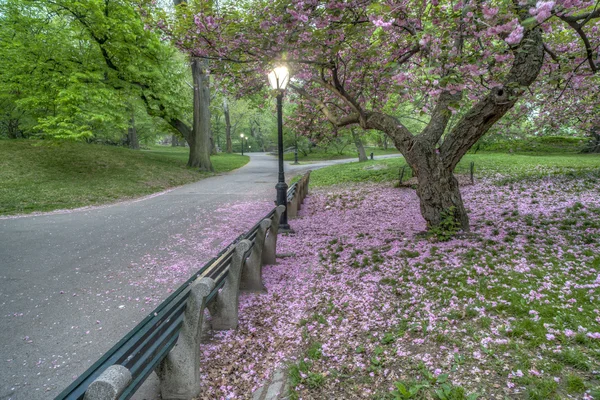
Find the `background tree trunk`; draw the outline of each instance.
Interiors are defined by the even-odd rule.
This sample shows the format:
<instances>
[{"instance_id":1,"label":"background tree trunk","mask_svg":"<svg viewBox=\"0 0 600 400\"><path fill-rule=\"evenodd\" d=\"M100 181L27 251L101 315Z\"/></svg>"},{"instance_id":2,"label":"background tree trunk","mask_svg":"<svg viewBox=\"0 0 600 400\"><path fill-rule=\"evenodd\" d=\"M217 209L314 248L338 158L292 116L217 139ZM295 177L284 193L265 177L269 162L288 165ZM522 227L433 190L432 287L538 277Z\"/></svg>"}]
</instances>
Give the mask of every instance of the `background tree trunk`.
<instances>
[{"instance_id":1,"label":"background tree trunk","mask_svg":"<svg viewBox=\"0 0 600 400\"><path fill-rule=\"evenodd\" d=\"M185 145L185 139L176 134L172 134L171 141L171 146L176 147L184 147Z\"/></svg>"},{"instance_id":2,"label":"background tree trunk","mask_svg":"<svg viewBox=\"0 0 600 400\"><path fill-rule=\"evenodd\" d=\"M207 61L193 57L192 62L192 71L194 86L194 101L192 134L188 141L190 152L188 162L188 167L196 167L203 171L214 171L210 158L212 147L210 131L210 113L209 104L210 100L209 89L209 78L206 72L208 65Z\"/></svg>"},{"instance_id":3,"label":"background tree trunk","mask_svg":"<svg viewBox=\"0 0 600 400\"><path fill-rule=\"evenodd\" d=\"M351 128L352 137L356 146L359 156L359 162L364 162L368 160L363 144L355 128Z\"/></svg>"},{"instance_id":4,"label":"background tree trunk","mask_svg":"<svg viewBox=\"0 0 600 400\"><path fill-rule=\"evenodd\" d=\"M600 153L600 127L595 126L590 129L590 132L588 136L589 140L582 152L585 153Z\"/></svg>"},{"instance_id":5,"label":"background tree trunk","mask_svg":"<svg viewBox=\"0 0 600 400\"><path fill-rule=\"evenodd\" d=\"M232 154L230 153L234 152L232 150L231 129L231 125L229 109L228 104L226 99L225 98L223 105L225 122L226 144L226 153Z\"/></svg>"},{"instance_id":6,"label":"background tree trunk","mask_svg":"<svg viewBox=\"0 0 600 400\"><path fill-rule=\"evenodd\" d=\"M137 135L137 131L135 125L135 117L133 107L131 111L130 125L128 129L127 142L128 140L128 147L135 150L139 150L140 148L139 141Z\"/></svg>"},{"instance_id":7,"label":"background tree trunk","mask_svg":"<svg viewBox=\"0 0 600 400\"><path fill-rule=\"evenodd\" d=\"M19 120L17 119L9 119L7 125L7 135L9 139L16 139L23 136L19 128Z\"/></svg>"},{"instance_id":8,"label":"background tree trunk","mask_svg":"<svg viewBox=\"0 0 600 400\"><path fill-rule=\"evenodd\" d=\"M221 116L215 113L215 119L214 123L215 129L213 132L213 138L215 142L215 152L222 151L221 140L221 131L220 120Z\"/></svg>"}]
</instances>

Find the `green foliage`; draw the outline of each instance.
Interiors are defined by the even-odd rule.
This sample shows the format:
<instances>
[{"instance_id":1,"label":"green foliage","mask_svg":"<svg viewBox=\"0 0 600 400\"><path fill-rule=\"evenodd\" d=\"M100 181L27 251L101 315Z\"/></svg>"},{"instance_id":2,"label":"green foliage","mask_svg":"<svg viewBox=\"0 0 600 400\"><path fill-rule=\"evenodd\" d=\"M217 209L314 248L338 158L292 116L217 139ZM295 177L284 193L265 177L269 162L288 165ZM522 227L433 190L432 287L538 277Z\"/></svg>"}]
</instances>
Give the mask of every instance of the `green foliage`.
<instances>
[{"instance_id":1,"label":"green foliage","mask_svg":"<svg viewBox=\"0 0 600 400\"><path fill-rule=\"evenodd\" d=\"M461 227L460 222L456 218L456 211L454 206L449 208L442 211L440 215L441 219L439 224L434 226L430 226L428 230L428 234L436 240L442 242L447 241L451 239L460 231Z\"/></svg>"},{"instance_id":2,"label":"green foliage","mask_svg":"<svg viewBox=\"0 0 600 400\"><path fill-rule=\"evenodd\" d=\"M419 381L405 382L399 381L394 383L395 388L392 392L393 398L396 400L423 399L450 400L476 400L479 396L475 393L467 395L462 387L453 385L449 383L447 374L442 374L437 377L428 372L426 374L427 381Z\"/></svg>"},{"instance_id":3,"label":"green foliage","mask_svg":"<svg viewBox=\"0 0 600 400\"><path fill-rule=\"evenodd\" d=\"M308 351L307 349L307 357L313 360L317 360L321 358L322 356L322 346L321 344L317 342L313 342L309 347Z\"/></svg>"},{"instance_id":4,"label":"green foliage","mask_svg":"<svg viewBox=\"0 0 600 400\"><path fill-rule=\"evenodd\" d=\"M233 152L241 152L241 141L240 134L245 134L244 144L245 152L256 151L268 151L275 148L276 144L276 115L271 108L260 107L252 96L244 99L234 99L215 90L214 94L215 98L211 100L212 132L215 143L222 151L226 151L226 124L224 111L225 103L229 111L230 123L230 130Z\"/></svg>"},{"instance_id":5,"label":"green foliage","mask_svg":"<svg viewBox=\"0 0 600 400\"><path fill-rule=\"evenodd\" d=\"M5 215L71 208L106 203L148 194L201 179L210 174L203 174L185 167L187 160L187 148L156 147L148 151L134 151L124 148L69 142L57 142L26 140L0 140L0 215ZM242 166L249 161L247 157L222 154L211 158L216 172L225 172Z\"/></svg>"},{"instance_id":6,"label":"green foliage","mask_svg":"<svg viewBox=\"0 0 600 400\"><path fill-rule=\"evenodd\" d=\"M11 138L34 136L61 139L74 139L120 143L126 133L132 113L147 128L139 131L142 140L164 132L166 125L146 122L149 118L147 112L157 117L171 116L183 117L187 111L181 104L191 104L189 91L185 86L186 67L181 56L154 33L145 29L132 1L108 2L95 0L65 1L6 0L0 3L0 110L0 136Z\"/></svg>"},{"instance_id":7,"label":"green foliage","mask_svg":"<svg viewBox=\"0 0 600 400\"><path fill-rule=\"evenodd\" d=\"M580 153L583 149L587 139L582 137L562 136L544 136L522 137L512 138L496 134L492 135L486 135L475 144L469 153L477 153L478 151L501 152L511 152L519 154L544 153L554 154L565 153Z\"/></svg>"},{"instance_id":8,"label":"green foliage","mask_svg":"<svg viewBox=\"0 0 600 400\"><path fill-rule=\"evenodd\" d=\"M415 399L419 397L417 397L424 389L429 387L429 384L419 383L415 383L395 382L394 384L396 388L392 393L392 394L396 400L404 400Z\"/></svg>"}]
</instances>

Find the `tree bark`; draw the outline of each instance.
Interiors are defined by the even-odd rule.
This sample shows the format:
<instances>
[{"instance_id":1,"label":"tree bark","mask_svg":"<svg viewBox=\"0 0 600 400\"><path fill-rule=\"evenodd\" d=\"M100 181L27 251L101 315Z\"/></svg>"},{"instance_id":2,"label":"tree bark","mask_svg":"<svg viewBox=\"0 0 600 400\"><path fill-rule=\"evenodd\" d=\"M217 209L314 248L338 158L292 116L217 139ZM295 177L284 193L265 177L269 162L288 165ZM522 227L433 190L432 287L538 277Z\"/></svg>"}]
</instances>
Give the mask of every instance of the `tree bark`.
<instances>
[{"instance_id":1,"label":"tree bark","mask_svg":"<svg viewBox=\"0 0 600 400\"><path fill-rule=\"evenodd\" d=\"M351 128L352 137L357 149L359 157L359 162L364 162L368 160L363 144L355 128Z\"/></svg>"},{"instance_id":2,"label":"tree bark","mask_svg":"<svg viewBox=\"0 0 600 400\"><path fill-rule=\"evenodd\" d=\"M209 78L206 72L208 65L207 61L193 57L192 62L191 61L194 86L194 101L192 134L188 140L190 150L188 162L188 167L196 167L203 171L214 171L210 158L212 147L210 131L210 114L209 103L210 99L209 92Z\"/></svg>"},{"instance_id":3,"label":"tree bark","mask_svg":"<svg viewBox=\"0 0 600 400\"><path fill-rule=\"evenodd\" d=\"M225 99L223 104L224 114L226 129L226 153L232 154L232 151L231 126L230 116L228 104L226 99Z\"/></svg>"},{"instance_id":4,"label":"tree bark","mask_svg":"<svg viewBox=\"0 0 600 400\"><path fill-rule=\"evenodd\" d=\"M127 139L129 148L136 150L139 150L140 148L137 132L135 125L135 117L133 109L132 110L130 121L130 125L128 128L128 132Z\"/></svg>"},{"instance_id":5,"label":"tree bark","mask_svg":"<svg viewBox=\"0 0 600 400\"><path fill-rule=\"evenodd\" d=\"M582 152L585 153L600 153L600 127L592 127L588 136L589 138L588 142Z\"/></svg>"},{"instance_id":6,"label":"tree bark","mask_svg":"<svg viewBox=\"0 0 600 400\"><path fill-rule=\"evenodd\" d=\"M469 219L465 209L457 180L450 169L444 166L439 150L426 141L418 138L405 158L418 180L418 185L416 191L420 201L421 214L427 222L428 227L440 225L445 217L453 218L460 226L463 231L470 231Z\"/></svg>"},{"instance_id":7,"label":"tree bark","mask_svg":"<svg viewBox=\"0 0 600 400\"><path fill-rule=\"evenodd\" d=\"M10 139L16 139L20 137L24 137L21 132L19 128L19 120L17 119L9 119L6 125L7 127L7 137Z\"/></svg>"}]
</instances>

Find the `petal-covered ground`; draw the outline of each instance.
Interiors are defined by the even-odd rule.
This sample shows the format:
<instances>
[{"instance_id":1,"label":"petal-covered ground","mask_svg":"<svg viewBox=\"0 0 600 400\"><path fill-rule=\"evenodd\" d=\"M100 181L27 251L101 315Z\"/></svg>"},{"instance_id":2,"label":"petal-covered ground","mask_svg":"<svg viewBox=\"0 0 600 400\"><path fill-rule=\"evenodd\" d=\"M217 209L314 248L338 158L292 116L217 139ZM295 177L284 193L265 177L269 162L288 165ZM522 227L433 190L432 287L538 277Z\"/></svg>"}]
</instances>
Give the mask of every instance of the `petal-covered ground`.
<instances>
[{"instance_id":1,"label":"petal-covered ground","mask_svg":"<svg viewBox=\"0 0 600 400\"><path fill-rule=\"evenodd\" d=\"M292 397L307 399L407 399L411 398L456 399L468 398L501 399L600 398L600 271L600 192L597 178L553 178L498 187L487 181L463 188L463 196L470 213L472 232L442 243L424 235L425 226L414 190L374 185L351 186L313 190L298 218L291 222L296 234L280 236L277 253L292 253L296 256L279 259L278 265L265 267L264 276L268 294L242 294L239 330L217 334L204 346L203 398L247 398L280 365L287 365L293 389Z\"/></svg>"}]
</instances>

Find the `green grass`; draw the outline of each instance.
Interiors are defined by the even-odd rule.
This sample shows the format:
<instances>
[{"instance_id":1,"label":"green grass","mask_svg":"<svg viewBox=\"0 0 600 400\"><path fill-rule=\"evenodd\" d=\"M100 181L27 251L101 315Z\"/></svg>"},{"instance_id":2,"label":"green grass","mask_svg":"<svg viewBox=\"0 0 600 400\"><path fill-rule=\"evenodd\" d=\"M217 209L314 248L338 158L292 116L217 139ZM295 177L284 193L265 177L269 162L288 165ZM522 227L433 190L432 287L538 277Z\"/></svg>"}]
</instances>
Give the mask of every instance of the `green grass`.
<instances>
[{"instance_id":1,"label":"green grass","mask_svg":"<svg viewBox=\"0 0 600 400\"><path fill-rule=\"evenodd\" d=\"M536 153L579 153L586 145L589 138L581 137L548 136L520 138L512 140L505 139L493 140L493 136L486 136L470 150L473 152L480 151L501 152L508 153L510 152L527 154Z\"/></svg>"},{"instance_id":2,"label":"green grass","mask_svg":"<svg viewBox=\"0 0 600 400\"><path fill-rule=\"evenodd\" d=\"M495 177L498 173L503 177L498 179L500 183L507 183L524 179L536 179L548 175L577 174L583 172L596 171L600 170L600 155L576 154L552 154L548 155L540 154L531 155L494 153L480 153L476 154L467 154L461 161L454 172L461 174L469 174L469 164L474 161L475 178L484 177ZM357 162L333 166L313 171L311 175L311 185L317 187L345 183L372 182L398 182L400 169L407 164L402 157L392 159L369 161L362 163ZM406 179L412 176L408 167L404 178Z\"/></svg>"},{"instance_id":3,"label":"green grass","mask_svg":"<svg viewBox=\"0 0 600 400\"><path fill-rule=\"evenodd\" d=\"M0 215L6 215L63 209L102 204L149 194L172 187L196 181L213 174L203 173L186 167L188 149L157 146L150 150L134 151L125 148L69 142L46 142L30 140L1 140L0 145ZM245 156L221 154L211 158L217 173L227 172L245 165L249 159Z\"/></svg>"},{"instance_id":4,"label":"green grass","mask_svg":"<svg viewBox=\"0 0 600 400\"><path fill-rule=\"evenodd\" d=\"M354 158L358 159L358 152L354 146L348 146L340 155L340 153L330 149L328 150L317 147L312 149L310 153L303 155L300 151L298 154L298 158L299 162L306 162L342 159ZM366 156L369 157L371 152L374 153L374 156L391 154L399 154L398 150L391 146L387 149L383 149L375 147L365 147ZM284 154L284 160L289 161L294 161L294 152Z\"/></svg>"}]
</instances>

